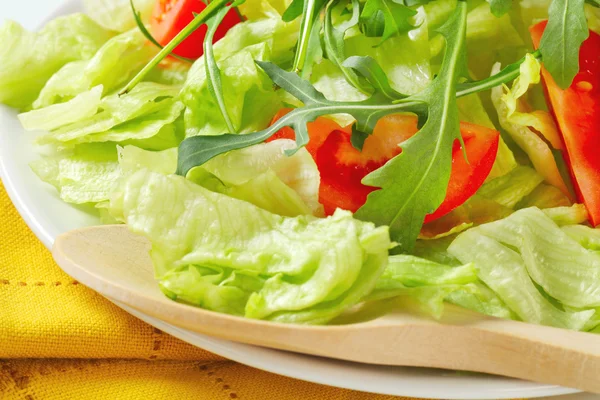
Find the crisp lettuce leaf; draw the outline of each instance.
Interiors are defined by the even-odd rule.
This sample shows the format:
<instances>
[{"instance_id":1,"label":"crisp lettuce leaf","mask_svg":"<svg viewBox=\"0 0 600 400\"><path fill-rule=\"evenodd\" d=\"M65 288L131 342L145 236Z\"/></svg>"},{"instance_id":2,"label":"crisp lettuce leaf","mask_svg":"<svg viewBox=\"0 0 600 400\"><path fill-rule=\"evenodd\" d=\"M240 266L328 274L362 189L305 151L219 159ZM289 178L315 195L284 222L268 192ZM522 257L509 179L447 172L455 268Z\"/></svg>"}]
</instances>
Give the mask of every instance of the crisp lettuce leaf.
<instances>
[{"instance_id":1,"label":"crisp lettuce leaf","mask_svg":"<svg viewBox=\"0 0 600 400\"><path fill-rule=\"evenodd\" d=\"M358 302L372 290L386 266L390 244L387 228L354 220L349 212L339 211L333 216L322 220L309 216L289 218L272 214L248 203L209 191L179 176L167 176L146 170L140 170L124 181L121 190L111 199L111 206L123 211L127 224L133 231L149 238L152 243L152 254L157 278L168 295L200 306L209 307L227 302L215 302L210 296L219 296L216 290L206 290L195 285L201 279L172 279L182 271L200 275L205 284L225 286L224 281L244 291L231 295L237 298L237 306L222 311L239 313L248 288L252 289L243 308L244 316L286 322L309 323L324 323ZM257 279L236 283L237 278L248 276L264 278L264 284ZM210 282L210 275L219 275L223 269L223 275Z\"/></svg>"},{"instance_id":2,"label":"crisp lettuce leaf","mask_svg":"<svg viewBox=\"0 0 600 400\"><path fill-rule=\"evenodd\" d=\"M528 195L523 198L516 206L517 209L533 207L537 207L543 209L561 207L567 207L572 205L572 203L568 197L556 187L545 184L541 184Z\"/></svg>"},{"instance_id":3,"label":"crisp lettuce leaf","mask_svg":"<svg viewBox=\"0 0 600 400\"><path fill-rule=\"evenodd\" d=\"M71 124L83 119L89 118L96 114L101 104L101 100L103 91L103 86L99 85L85 92L81 93L72 99L64 103L54 105L38 110L34 110L20 114L18 117L24 129L29 131L36 130L53 130L65 125Z\"/></svg>"},{"instance_id":4,"label":"crisp lettuce leaf","mask_svg":"<svg viewBox=\"0 0 600 400\"><path fill-rule=\"evenodd\" d=\"M397 35L380 44L382 38L370 38L363 35L350 35L345 41L345 49L348 56L370 56L378 62L388 77L393 88L402 93L412 94L424 89L430 82L433 76L430 64L431 55L428 43L429 37L426 15L423 9L419 8L418 13L415 17L419 26L404 35Z\"/></svg>"},{"instance_id":5,"label":"crisp lettuce leaf","mask_svg":"<svg viewBox=\"0 0 600 400\"><path fill-rule=\"evenodd\" d=\"M461 98L459 98L457 102L459 110L459 117L461 121L468 122L496 130L497 129L491 120L481 100L479 94L474 94ZM501 136L500 138L498 151L494 165L487 179L491 180L506 174L513 170L518 165L514 155Z\"/></svg>"},{"instance_id":6,"label":"crisp lettuce leaf","mask_svg":"<svg viewBox=\"0 0 600 400\"><path fill-rule=\"evenodd\" d=\"M520 66L520 75L515 80L511 89L505 88L506 93L501 97L506 106L506 117L509 122L518 125L530 127L534 129L544 137L554 149L563 150L563 145L562 140L552 117L548 111L540 110L525 112L520 110L527 108L527 104L520 100L528 91L532 85L539 84L541 79L541 64L532 54L526 54L525 61Z\"/></svg>"},{"instance_id":7,"label":"crisp lettuce leaf","mask_svg":"<svg viewBox=\"0 0 600 400\"><path fill-rule=\"evenodd\" d=\"M585 4L585 11L586 17L588 21L588 25L589 29L599 34L600 34L600 9L596 7L591 6L590 4Z\"/></svg>"},{"instance_id":8,"label":"crisp lettuce leaf","mask_svg":"<svg viewBox=\"0 0 600 400\"><path fill-rule=\"evenodd\" d=\"M445 301L452 304L483 314L499 318L512 319L518 319L517 315L511 310L506 305L497 295L482 282L478 281L465 286L463 290L459 290L453 291L446 296Z\"/></svg>"},{"instance_id":9,"label":"crisp lettuce leaf","mask_svg":"<svg viewBox=\"0 0 600 400\"><path fill-rule=\"evenodd\" d=\"M241 13L249 20L255 20L267 18L272 19L280 18L291 3L291 0L246 0L243 4L238 7Z\"/></svg>"},{"instance_id":10,"label":"crisp lettuce leaf","mask_svg":"<svg viewBox=\"0 0 600 400\"><path fill-rule=\"evenodd\" d=\"M506 14L498 18L491 13L490 6L485 0L472 2L476 5L468 12L467 29L467 44L469 68L477 78L481 79L487 77L494 63L499 62L512 62L526 54L526 44L512 23L510 15Z\"/></svg>"},{"instance_id":11,"label":"crisp lettuce leaf","mask_svg":"<svg viewBox=\"0 0 600 400\"><path fill-rule=\"evenodd\" d=\"M493 200L502 205L509 208L513 208L525 197L530 194L543 182L543 178L534 170L528 167L523 166L519 166L507 174L486 183L479 189L478 194L489 199Z\"/></svg>"},{"instance_id":12,"label":"crisp lettuce leaf","mask_svg":"<svg viewBox=\"0 0 600 400\"><path fill-rule=\"evenodd\" d=\"M75 14L58 18L50 22L40 31L36 33L28 32L19 24L9 21L0 26L0 59L3 60L0 70L0 102L16 108L23 109L29 106L37 97L49 78L67 63L79 60L86 60L92 57L105 42L111 38L113 34L96 24L88 17L82 14Z\"/></svg>"},{"instance_id":13,"label":"crisp lettuce leaf","mask_svg":"<svg viewBox=\"0 0 600 400\"><path fill-rule=\"evenodd\" d=\"M98 203L108 200L113 190L117 187L121 174L117 159L116 145L112 144L78 146L70 152L39 159L30 164L33 171L44 181L54 186L59 192L60 198L65 202L75 204Z\"/></svg>"},{"instance_id":14,"label":"crisp lettuce leaf","mask_svg":"<svg viewBox=\"0 0 600 400\"><path fill-rule=\"evenodd\" d=\"M459 236L448 250L463 262L476 262L480 271L487 270L491 273L499 274L502 268L512 268L517 273L532 279L550 296L567 306L579 308L591 308L600 306L600 255L585 248L578 242L565 233L548 215L557 214L552 212L543 212L535 207L517 211L506 219L481 226ZM474 250L469 251L461 244L466 244L471 239L469 246ZM493 289L493 285L480 275L481 279ZM488 265L493 257L500 257L492 263ZM474 261L472 252L479 252ZM521 292L516 288L522 285L513 287L513 292ZM516 304L508 304L516 311ZM562 209L560 213L565 213L569 209ZM509 275L503 273L504 280Z\"/></svg>"},{"instance_id":15,"label":"crisp lettuce leaf","mask_svg":"<svg viewBox=\"0 0 600 400\"><path fill-rule=\"evenodd\" d=\"M575 204L569 207L565 206L561 207L550 208L542 210L547 216L551 218L554 223L560 226L564 226L580 224L587 222L589 218L589 215L586 207L582 204Z\"/></svg>"},{"instance_id":16,"label":"crisp lettuce leaf","mask_svg":"<svg viewBox=\"0 0 600 400\"><path fill-rule=\"evenodd\" d=\"M110 39L90 60L73 62L66 65L50 78L33 104L35 109L45 107L68 100L83 92L87 91L98 85L103 85L106 93L110 93L125 83L129 78L146 64L156 54L157 50L147 44L147 40L137 28Z\"/></svg>"},{"instance_id":17,"label":"crisp lettuce leaf","mask_svg":"<svg viewBox=\"0 0 600 400\"><path fill-rule=\"evenodd\" d=\"M517 94L513 94L507 87L497 87L492 90L492 101L498 113L499 120L501 125L514 141L528 156L537 172L550 184L560 189L564 193L568 195L569 191L560 172L551 148L547 142L528 126L530 121L519 119L515 121L511 120L515 111L522 110L526 105L523 101L517 100L523 92L524 87L528 87L528 83L522 79L518 79L516 84ZM492 73L499 71L499 66L497 63ZM527 71L530 69L524 66L523 70Z\"/></svg>"},{"instance_id":18,"label":"crisp lettuce leaf","mask_svg":"<svg viewBox=\"0 0 600 400\"><path fill-rule=\"evenodd\" d=\"M293 217L301 215L310 215L314 213L311 210L297 193L288 186L271 170L261 174L247 182L237 186L225 188L219 191L234 198L246 201L255 205L263 209L282 216Z\"/></svg>"},{"instance_id":19,"label":"crisp lettuce leaf","mask_svg":"<svg viewBox=\"0 0 600 400\"><path fill-rule=\"evenodd\" d=\"M582 330L594 313L593 310L577 312L570 312L558 309L539 292L530 277L524 261L520 254L498 241L483 234L480 230L483 226L469 230L459 235L449 248L449 252L463 263L474 262L479 271L478 276L487 286L491 288L506 305L517 314L520 319L526 322L577 330Z\"/></svg>"},{"instance_id":20,"label":"crisp lettuce leaf","mask_svg":"<svg viewBox=\"0 0 600 400\"><path fill-rule=\"evenodd\" d=\"M168 58L162 62L156 67L151 70L145 78L144 80L169 85L175 85L182 86L186 80L191 67L190 63L182 61L172 58Z\"/></svg>"},{"instance_id":21,"label":"crisp lettuce leaf","mask_svg":"<svg viewBox=\"0 0 600 400\"><path fill-rule=\"evenodd\" d=\"M592 251L600 251L600 230L583 225L568 225L561 228L566 234L585 248Z\"/></svg>"},{"instance_id":22,"label":"crisp lettuce leaf","mask_svg":"<svg viewBox=\"0 0 600 400\"><path fill-rule=\"evenodd\" d=\"M119 32L124 32L136 27L136 23L130 5L130 0L83 0L86 12L96 22L107 29ZM142 21L149 21L156 1L154 0L133 0L136 10L142 14Z\"/></svg>"},{"instance_id":23,"label":"crisp lettuce leaf","mask_svg":"<svg viewBox=\"0 0 600 400\"><path fill-rule=\"evenodd\" d=\"M323 216L323 208L319 201L320 174L313 159L306 149L302 149L292 156L287 156L284 152L295 147L295 141L284 139L278 140L223 154L213 159L201 167L193 169L188 175L188 179L212 191L218 192L240 200L246 201L273 213L286 216L310 215ZM143 168L166 174L174 174L177 166L177 149L173 148L160 152L147 151L134 146L126 146L120 150L119 161L124 172L131 173Z\"/></svg>"},{"instance_id":24,"label":"crisp lettuce leaf","mask_svg":"<svg viewBox=\"0 0 600 400\"><path fill-rule=\"evenodd\" d=\"M119 164L124 173L131 174L143 169L147 169L151 171L161 173L166 175L175 173L177 166L177 149L173 148L161 151L148 151L132 145L128 145L123 147L118 146L118 154Z\"/></svg>"},{"instance_id":25,"label":"crisp lettuce leaf","mask_svg":"<svg viewBox=\"0 0 600 400\"><path fill-rule=\"evenodd\" d=\"M262 208L281 215L292 216L306 214L323 215L323 208L319 201L320 175L314 160L306 149L302 149L291 157L286 155L284 151L296 148L295 141L284 139L274 141L227 153L214 158L201 167L209 173L231 188L224 193L239 199L248 201Z\"/></svg>"},{"instance_id":26,"label":"crisp lettuce leaf","mask_svg":"<svg viewBox=\"0 0 600 400\"><path fill-rule=\"evenodd\" d=\"M475 226L505 218L514 211L512 209L492 199L479 195L475 195L466 202L448 214L436 220L423 225L419 237L421 239L430 240L434 240L457 234Z\"/></svg>"},{"instance_id":27,"label":"crisp lettuce leaf","mask_svg":"<svg viewBox=\"0 0 600 400\"><path fill-rule=\"evenodd\" d=\"M273 88L272 83L263 71L255 64L254 60L267 60L278 63L290 62L293 56L292 50L297 37L296 25L292 23L288 24L273 18L246 22L235 26L215 46L215 57L222 73L223 90L224 100L230 116L238 133L245 133L263 129L279 109L283 108L283 104L279 96ZM187 108L185 115L186 129L186 136L205 135L214 135L227 133L228 129L217 105L209 91L204 59L200 58L192 67L181 93L181 98Z\"/></svg>"},{"instance_id":28,"label":"crisp lettuce leaf","mask_svg":"<svg viewBox=\"0 0 600 400\"><path fill-rule=\"evenodd\" d=\"M131 92L127 96L119 97L116 93L102 99L98 113L92 116L53 130L48 134L39 138L38 143L61 143L65 146L71 146L82 143L111 141L124 144L135 144L143 147L145 140L150 140L160 134L163 136L158 140L158 146L173 147L179 143L177 124L174 124L181 114L184 108L183 104L177 100L179 88L175 86L170 86L147 82L142 82ZM156 143L145 143L149 148L156 148Z\"/></svg>"}]
</instances>

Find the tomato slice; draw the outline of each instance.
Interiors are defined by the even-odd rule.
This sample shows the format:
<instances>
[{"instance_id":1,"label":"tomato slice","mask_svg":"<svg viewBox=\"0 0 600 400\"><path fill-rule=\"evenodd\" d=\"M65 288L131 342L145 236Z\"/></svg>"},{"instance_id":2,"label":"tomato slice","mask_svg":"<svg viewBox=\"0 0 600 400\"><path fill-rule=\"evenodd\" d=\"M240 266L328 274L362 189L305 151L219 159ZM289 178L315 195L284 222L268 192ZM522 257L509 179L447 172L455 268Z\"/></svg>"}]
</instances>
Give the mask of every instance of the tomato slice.
<instances>
[{"instance_id":1,"label":"tomato slice","mask_svg":"<svg viewBox=\"0 0 600 400\"><path fill-rule=\"evenodd\" d=\"M592 224L597 227L600 223L600 157L598 153L600 145L600 35L590 30L590 36L583 44L580 51L580 71L575 78L573 84L565 90L561 89L546 70L542 68L542 75L549 107L552 111L562 135L566 149L565 153L579 201L583 202L587 207ZM547 21L543 21L534 26L530 30L535 47L539 46Z\"/></svg>"},{"instance_id":2,"label":"tomato slice","mask_svg":"<svg viewBox=\"0 0 600 400\"><path fill-rule=\"evenodd\" d=\"M154 37L161 45L165 46L182 30L193 20L195 13L199 13L206 8L206 4L200 0L157 0L151 20L151 30ZM174 50L174 53L180 56L194 59L203 56L203 44L207 29L205 24L193 33ZM232 9L225 17L222 23L218 28L214 37L215 42L222 38L229 29L241 21L240 17L236 10Z\"/></svg>"},{"instance_id":3,"label":"tomato slice","mask_svg":"<svg viewBox=\"0 0 600 400\"><path fill-rule=\"evenodd\" d=\"M367 196L377 188L366 186L361 183L362 179L371 172L379 168L402 151L400 144L414 135L418 130L416 116L399 114L385 117L379 121L372 135L365 141L362 152L355 149L351 143L351 127L342 128L333 121L326 118L319 118L308 126L310 141L307 148L315 160L321 175L320 201L324 206L327 215L332 215L337 207L355 212L366 202ZM427 216L425 222L429 222L441 217L459 206L476 193L491 171L498 151L499 133L488 128L461 122L461 134L466 147L469 162L465 161L459 141L453 147L452 170L446 197L442 205L433 213ZM295 135L293 130L288 127L282 129L268 140L283 138L294 139ZM282 110L274 120L275 121L290 110Z\"/></svg>"}]
</instances>

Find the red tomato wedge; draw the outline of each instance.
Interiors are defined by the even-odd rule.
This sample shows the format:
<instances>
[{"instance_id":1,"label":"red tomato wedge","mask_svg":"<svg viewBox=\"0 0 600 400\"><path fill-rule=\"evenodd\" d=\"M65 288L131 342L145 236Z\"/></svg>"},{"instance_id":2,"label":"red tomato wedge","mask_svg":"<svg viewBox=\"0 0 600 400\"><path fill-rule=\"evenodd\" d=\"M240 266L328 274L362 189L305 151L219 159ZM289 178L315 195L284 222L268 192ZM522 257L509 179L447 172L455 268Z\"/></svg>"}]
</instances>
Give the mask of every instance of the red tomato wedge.
<instances>
[{"instance_id":1,"label":"red tomato wedge","mask_svg":"<svg viewBox=\"0 0 600 400\"><path fill-rule=\"evenodd\" d=\"M157 0L151 20L151 30L154 37L161 45L165 46L182 30L194 19L194 13L199 13L206 8L206 4L200 0ZM205 24L193 33L174 50L174 53L180 56L194 59L203 56L203 42L206 35L207 29ZM241 21L239 14L233 8L225 17L222 23L216 31L214 39L215 42L222 38L229 29Z\"/></svg>"},{"instance_id":2,"label":"red tomato wedge","mask_svg":"<svg viewBox=\"0 0 600 400\"><path fill-rule=\"evenodd\" d=\"M600 35L590 31L590 36L583 44L580 51L580 71L569 88L562 90L546 70L542 68L542 75L546 91L546 98L556 120L564 141L566 152L566 158L579 200L586 205L592 222L594 226L600 225L600 88ZM539 46L547 21L544 21L530 28L531 34L535 48Z\"/></svg>"},{"instance_id":3,"label":"red tomato wedge","mask_svg":"<svg viewBox=\"0 0 600 400\"><path fill-rule=\"evenodd\" d=\"M315 160L321 175L320 202L324 205L327 216L332 214L337 207L355 212L366 202L368 194L378 189L361 184L362 179L371 172L383 166L386 162L400 153L402 148L397 145L413 136L418 130L416 117L409 115L391 115L380 119L372 135L365 141L362 152L355 149L351 143L351 127L342 128L332 120L321 117L308 125L310 140L307 149ZM452 170L446 197L443 203L434 213L427 216L425 222L430 222L450 212L470 198L482 185L492 169L498 150L499 132L483 127L467 123L461 123L461 133L465 144L469 162L465 160L459 141L456 141L453 149ZM271 137L269 141L282 138L295 139L295 133L287 126ZM291 110L283 110L275 116L274 122Z\"/></svg>"}]
</instances>

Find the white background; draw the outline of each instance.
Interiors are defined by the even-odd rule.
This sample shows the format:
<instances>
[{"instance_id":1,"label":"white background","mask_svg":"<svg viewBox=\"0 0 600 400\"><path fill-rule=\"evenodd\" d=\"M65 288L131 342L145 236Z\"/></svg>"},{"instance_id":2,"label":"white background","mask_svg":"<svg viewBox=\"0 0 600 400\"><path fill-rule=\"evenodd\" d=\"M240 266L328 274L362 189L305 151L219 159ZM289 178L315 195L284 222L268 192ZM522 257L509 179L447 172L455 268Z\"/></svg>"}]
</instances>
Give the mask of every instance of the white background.
<instances>
[{"instance_id":1,"label":"white background","mask_svg":"<svg viewBox=\"0 0 600 400\"><path fill-rule=\"evenodd\" d=\"M34 29L42 22L45 17L53 11L61 4L62 0L0 0L0 23L5 19L12 19L17 21L29 29ZM548 398L554 400L600 400L600 396L590 395L571 395L569 396L564 396Z\"/></svg>"}]
</instances>

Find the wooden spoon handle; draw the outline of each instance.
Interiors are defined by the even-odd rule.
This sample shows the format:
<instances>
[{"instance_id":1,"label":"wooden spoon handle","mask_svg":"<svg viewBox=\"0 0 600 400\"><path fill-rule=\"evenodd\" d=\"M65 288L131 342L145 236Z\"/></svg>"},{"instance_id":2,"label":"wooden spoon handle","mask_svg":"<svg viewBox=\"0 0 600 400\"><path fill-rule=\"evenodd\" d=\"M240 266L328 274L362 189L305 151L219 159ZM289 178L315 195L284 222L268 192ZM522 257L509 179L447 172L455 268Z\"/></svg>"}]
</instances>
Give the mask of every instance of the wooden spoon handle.
<instances>
[{"instance_id":1,"label":"wooden spoon handle","mask_svg":"<svg viewBox=\"0 0 600 400\"><path fill-rule=\"evenodd\" d=\"M131 233L123 226L103 226L70 232L56 239L53 254L59 265L74 278L105 296L179 327L222 338L261 346L363 363L427 367L482 372L559 385L600 393L600 335L576 332L487 317L448 305L443 321L434 321L426 317L412 314L405 308L396 308L376 319L361 323L321 327L271 323L215 313L169 300L160 291L154 279L152 263L148 254L150 246L147 240Z\"/></svg>"}]
</instances>

